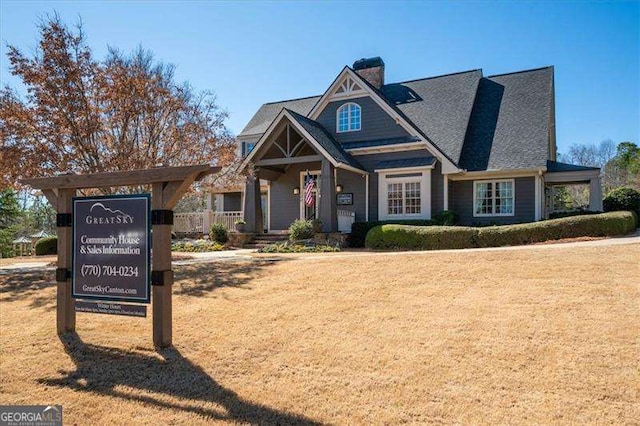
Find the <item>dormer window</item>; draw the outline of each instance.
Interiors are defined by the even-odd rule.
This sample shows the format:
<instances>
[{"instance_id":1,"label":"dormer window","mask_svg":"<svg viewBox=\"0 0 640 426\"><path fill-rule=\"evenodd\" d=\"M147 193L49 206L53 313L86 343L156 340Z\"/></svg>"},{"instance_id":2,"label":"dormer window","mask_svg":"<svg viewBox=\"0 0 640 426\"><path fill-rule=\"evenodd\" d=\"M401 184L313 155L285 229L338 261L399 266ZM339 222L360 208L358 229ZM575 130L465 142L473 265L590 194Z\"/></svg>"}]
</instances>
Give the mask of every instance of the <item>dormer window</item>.
<instances>
[{"instance_id":1,"label":"dormer window","mask_svg":"<svg viewBox=\"0 0 640 426\"><path fill-rule=\"evenodd\" d=\"M361 108L358 104L350 102L343 105L337 110L337 133L344 132L357 131L361 130Z\"/></svg>"}]
</instances>

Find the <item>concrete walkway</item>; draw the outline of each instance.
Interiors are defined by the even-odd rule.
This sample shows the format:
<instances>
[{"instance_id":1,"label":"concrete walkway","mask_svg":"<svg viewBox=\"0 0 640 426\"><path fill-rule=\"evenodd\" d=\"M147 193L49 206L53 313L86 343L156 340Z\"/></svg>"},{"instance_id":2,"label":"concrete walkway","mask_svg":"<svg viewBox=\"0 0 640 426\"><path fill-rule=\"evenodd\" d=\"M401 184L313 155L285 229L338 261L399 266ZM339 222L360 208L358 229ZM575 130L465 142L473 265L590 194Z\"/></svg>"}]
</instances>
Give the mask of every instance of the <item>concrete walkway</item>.
<instances>
[{"instance_id":1,"label":"concrete walkway","mask_svg":"<svg viewBox=\"0 0 640 426\"><path fill-rule=\"evenodd\" d=\"M255 253L256 249L239 249L237 250L225 250L214 252L193 253L191 252L172 252L175 254L184 255L192 257L194 259L178 260L172 262L173 265L184 265L210 262L223 260L240 259L252 259L251 253Z\"/></svg>"},{"instance_id":2,"label":"concrete walkway","mask_svg":"<svg viewBox=\"0 0 640 426\"><path fill-rule=\"evenodd\" d=\"M196 253L190 252L173 252L173 253L190 257L193 259L177 260L172 262L173 265L185 265L237 259L242 259L249 260L253 258L249 255L257 250L251 249L240 249L238 250L225 250L213 252ZM0 275L5 275L14 272L28 271L36 269L45 270L55 270L56 266L48 266L51 261L30 261L26 262L21 262L6 266L0 265Z\"/></svg>"},{"instance_id":3,"label":"concrete walkway","mask_svg":"<svg viewBox=\"0 0 640 426\"><path fill-rule=\"evenodd\" d=\"M216 252L192 253L173 252L191 257L191 259L173 261L172 265L185 265L234 260L243 260L247 261L281 257L300 259L313 259L333 257L382 256L427 255L438 253L461 253L483 251L544 250L590 247L598 247L635 244L640 244L640 229L633 234L620 237L605 238L597 240L559 243L555 243L487 248L482 248L421 251L385 251L379 252L363 251L348 251L329 253L319 253L313 254L303 253L256 255L256 249L225 250ZM36 269L47 270L55 270L55 266L47 266L49 262L24 262L6 266L0 266L0 275L5 275L15 272L27 271Z\"/></svg>"}]
</instances>

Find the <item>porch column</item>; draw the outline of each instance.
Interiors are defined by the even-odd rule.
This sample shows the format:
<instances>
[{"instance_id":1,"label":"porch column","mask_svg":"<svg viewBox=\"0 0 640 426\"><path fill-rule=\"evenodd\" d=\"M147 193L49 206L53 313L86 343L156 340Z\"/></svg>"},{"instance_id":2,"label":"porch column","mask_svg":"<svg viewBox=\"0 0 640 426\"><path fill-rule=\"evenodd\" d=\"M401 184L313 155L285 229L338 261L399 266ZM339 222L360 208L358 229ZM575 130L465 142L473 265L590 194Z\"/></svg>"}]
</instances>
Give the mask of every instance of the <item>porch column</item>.
<instances>
[{"instance_id":1,"label":"porch column","mask_svg":"<svg viewBox=\"0 0 640 426\"><path fill-rule=\"evenodd\" d=\"M264 231L263 224L263 219L261 206L260 187L260 179L256 176L247 176L245 185L244 208L244 219L246 222L246 229L248 233L261 233Z\"/></svg>"},{"instance_id":2,"label":"porch column","mask_svg":"<svg viewBox=\"0 0 640 426\"><path fill-rule=\"evenodd\" d=\"M589 210L594 211L603 211L602 200L601 181L599 176L591 179L590 182L589 207Z\"/></svg>"},{"instance_id":3,"label":"porch column","mask_svg":"<svg viewBox=\"0 0 640 426\"><path fill-rule=\"evenodd\" d=\"M320 192L319 207L319 218L322 222L322 228L323 232L337 232L338 230L337 210L336 201L334 169L333 165L326 159L322 159L321 164Z\"/></svg>"}]
</instances>

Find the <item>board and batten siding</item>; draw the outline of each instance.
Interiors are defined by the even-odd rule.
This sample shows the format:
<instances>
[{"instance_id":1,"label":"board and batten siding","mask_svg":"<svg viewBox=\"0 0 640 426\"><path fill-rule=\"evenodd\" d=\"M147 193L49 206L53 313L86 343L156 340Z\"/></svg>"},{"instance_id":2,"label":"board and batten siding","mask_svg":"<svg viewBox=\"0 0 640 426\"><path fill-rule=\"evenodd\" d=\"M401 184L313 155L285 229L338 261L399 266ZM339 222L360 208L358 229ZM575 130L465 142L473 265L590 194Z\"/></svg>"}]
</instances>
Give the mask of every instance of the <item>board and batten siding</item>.
<instances>
[{"instance_id":1,"label":"board and batten siding","mask_svg":"<svg viewBox=\"0 0 640 426\"><path fill-rule=\"evenodd\" d=\"M349 211L355 213L355 221L366 221L366 179L363 175L340 169L337 169L337 179L336 184L343 185L343 193L353 193L353 205L337 205L337 210Z\"/></svg>"},{"instance_id":2,"label":"board and batten siding","mask_svg":"<svg viewBox=\"0 0 640 426\"><path fill-rule=\"evenodd\" d=\"M242 192L234 192L232 193L224 193L223 195L224 211L239 211L243 210L242 203Z\"/></svg>"},{"instance_id":3,"label":"board and batten siding","mask_svg":"<svg viewBox=\"0 0 640 426\"><path fill-rule=\"evenodd\" d=\"M330 102L320 114L316 120L319 123L341 143L404 137L411 136L370 97L362 97L353 99ZM361 108L361 130L340 133L336 132L336 114L339 107L350 102L357 103Z\"/></svg>"},{"instance_id":4,"label":"board and batten siding","mask_svg":"<svg viewBox=\"0 0 640 426\"><path fill-rule=\"evenodd\" d=\"M438 161L431 172L431 217L443 211L444 201L444 177L441 172L442 168L440 162Z\"/></svg>"},{"instance_id":5,"label":"board and batten siding","mask_svg":"<svg viewBox=\"0 0 640 426\"><path fill-rule=\"evenodd\" d=\"M285 173L279 176L277 180L271 181L270 192L270 230L287 230L292 222L300 218L300 195L294 195L292 190L296 187L300 187L300 171L308 171L320 170L320 162L316 163L311 163L293 164L289 166ZM304 193L304 188L300 188L300 193Z\"/></svg>"},{"instance_id":6,"label":"board and batten siding","mask_svg":"<svg viewBox=\"0 0 640 426\"><path fill-rule=\"evenodd\" d=\"M457 181L450 181L449 184L453 189L453 197L449 201L451 210L455 211L459 216L460 225L468 225L507 224L533 222L535 219L535 178L533 176L514 178L515 192L514 216L473 217L473 200L474 196L473 191L474 185L473 180ZM490 179L479 179L475 181L492 180Z\"/></svg>"},{"instance_id":7,"label":"board and batten siding","mask_svg":"<svg viewBox=\"0 0 640 426\"><path fill-rule=\"evenodd\" d=\"M365 170L370 172L369 185L369 197L370 201L369 210L369 220L374 221L378 220L378 174L374 172L377 164L383 161L428 157L433 156L428 150L412 150L410 151L363 155L353 156L362 166ZM431 170L432 186L433 193L433 181L437 180L442 187L442 176L436 176L435 170Z\"/></svg>"}]
</instances>

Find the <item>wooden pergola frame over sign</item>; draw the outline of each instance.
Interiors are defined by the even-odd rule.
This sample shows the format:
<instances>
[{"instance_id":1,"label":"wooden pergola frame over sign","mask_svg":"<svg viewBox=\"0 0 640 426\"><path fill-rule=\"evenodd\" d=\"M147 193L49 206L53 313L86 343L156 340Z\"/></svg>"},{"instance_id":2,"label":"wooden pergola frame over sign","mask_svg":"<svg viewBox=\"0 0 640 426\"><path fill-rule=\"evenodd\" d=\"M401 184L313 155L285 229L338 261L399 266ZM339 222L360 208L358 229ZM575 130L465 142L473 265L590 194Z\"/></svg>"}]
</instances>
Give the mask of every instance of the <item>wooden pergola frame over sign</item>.
<instances>
[{"instance_id":1,"label":"wooden pergola frame over sign","mask_svg":"<svg viewBox=\"0 0 640 426\"><path fill-rule=\"evenodd\" d=\"M204 165L165 167L119 172L110 172L78 175L72 174L51 177L24 179L22 183L41 190L57 212L58 255L56 276L57 286L57 333L62 334L75 331L76 315L71 290L71 275L72 243L71 229L72 199L79 189L148 185L152 186L151 204L152 214L152 243L153 251L151 276L152 280L153 342L156 347L164 348L172 345L172 295L173 273L171 266L171 233L173 210L176 204L193 183L210 174L217 173L221 168Z\"/></svg>"}]
</instances>

